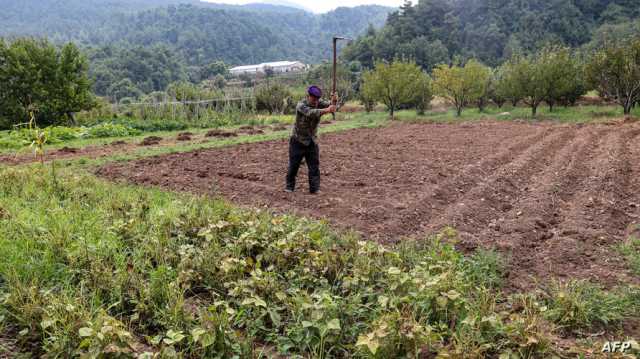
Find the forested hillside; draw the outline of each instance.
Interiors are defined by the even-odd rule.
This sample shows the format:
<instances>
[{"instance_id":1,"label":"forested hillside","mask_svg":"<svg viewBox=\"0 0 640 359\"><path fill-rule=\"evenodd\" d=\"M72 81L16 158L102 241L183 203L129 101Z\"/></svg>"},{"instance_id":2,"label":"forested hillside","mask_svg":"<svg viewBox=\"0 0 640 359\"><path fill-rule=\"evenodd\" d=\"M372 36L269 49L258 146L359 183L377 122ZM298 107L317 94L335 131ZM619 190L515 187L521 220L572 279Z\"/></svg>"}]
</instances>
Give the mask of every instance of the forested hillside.
<instances>
[{"instance_id":1,"label":"forested hillside","mask_svg":"<svg viewBox=\"0 0 640 359\"><path fill-rule=\"evenodd\" d=\"M177 3L187 3L198 4L198 0L0 0L0 36L45 35L53 40L70 40L87 39L90 33L109 25L111 17L116 14L132 13Z\"/></svg>"},{"instance_id":2,"label":"forested hillside","mask_svg":"<svg viewBox=\"0 0 640 359\"><path fill-rule=\"evenodd\" d=\"M340 8L324 14L316 15L297 8L266 4L230 5L209 3L191 0L0 0L0 37L42 36L59 43L71 41L79 45L88 55L95 92L100 95L120 94L134 97L138 94L165 90L167 84L177 81L198 79L202 68L221 60L229 66L287 59L316 63L331 58L331 36L338 34L355 37L365 32L369 26L382 27L392 8L377 6L360 6L352 8Z\"/></svg>"},{"instance_id":3,"label":"forested hillside","mask_svg":"<svg viewBox=\"0 0 640 359\"><path fill-rule=\"evenodd\" d=\"M231 64L255 63L290 58L314 63L329 57L331 48L330 40L333 34L356 36L364 32L370 24L380 27L384 22L389 9L377 6L365 6L353 8L341 8L322 15L316 15L300 10L290 9L286 11L264 10L229 10L207 9L190 5L180 5L146 11L135 15L118 17L113 26L107 26L98 33L92 43L118 43L144 46L163 44L175 49L190 65L201 65L214 60L221 60Z\"/></svg>"},{"instance_id":4,"label":"forested hillside","mask_svg":"<svg viewBox=\"0 0 640 359\"><path fill-rule=\"evenodd\" d=\"M640 14L640 1L634 0L422 0L415 5L407 1L398 12L391 14L384 28L378 32L371 31L350 46L344 56L350 60L357 60L370 67L375 59L388 59L399 57L415 59L423 68L430 69L439 62L448 62L455 57L468 58L477 58L489 65L497 65L515 53L527 53L535 51L550 43L578 47L589 43L594 38L598 41L609 41L617 37L640 35L637 19Z\"/></svg>"},{"instance_id":5,"label":"forested hillside","mask_svg":"<svg viewBox=\"0 0 640 359\"><path fill-rule=\"evenodd\" d=\"M328 13L317 15L292 7L264 4L252 4L240 6L207 3L194 0L60 0L0 0L0 36L22 36L26 35L45 36L54 41L71 41L87 46L100 46L105 45L134 46L165 45L179 53L187 63L201 65L218 59L233 64L267 61L291 57L308 62L318 62L329 55L330 46L327 42L334 33L350 36L356 36L365 32L369 24L380 28L393 8L378 6L361 6L353 8L339 8Z\"/></svg>"}]
</instances>

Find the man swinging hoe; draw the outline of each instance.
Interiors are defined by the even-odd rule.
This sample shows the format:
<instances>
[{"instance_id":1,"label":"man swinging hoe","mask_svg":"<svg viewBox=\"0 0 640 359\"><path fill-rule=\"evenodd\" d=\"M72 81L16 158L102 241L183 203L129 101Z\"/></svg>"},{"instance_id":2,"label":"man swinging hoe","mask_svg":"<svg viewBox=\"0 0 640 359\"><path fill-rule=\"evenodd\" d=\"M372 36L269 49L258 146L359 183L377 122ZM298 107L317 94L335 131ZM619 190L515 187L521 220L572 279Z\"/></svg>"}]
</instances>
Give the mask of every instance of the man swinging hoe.
<instances>
[{"instance_id":1,"label":"man swinging hoe","mask_svg":"<svg viewBox=\"0 0 640 359\"><path fill-rule=\"evenodd\" d=\"M297 173L303 158L305 159L308 167L309 185L309 190L311 194L317 194L320 188L319 149L317 141L317 130L321 117L327 114L336 112L336 108L337 98L336 93L332 94L332 102L321 100L322 94L322 90L318 87L314 85L307 88L307 98L297 104L296 111L296 119L292 134L289 143L289 165L286 180L286 192L293 192L295 189Z\"/></svg>"},{"instance_id":2,"label":"man swinging hoe","mask_svg":"<svg viewBox=\"0 0 640 359\"><path fill-rule=\"evenodd\" d=\"M312 85L307 90L307 98L296 105L296 118L289 144L289 164L286 179L286 192L294 192L296 183L296 177L303 158L305 159L308 167L309 185L309 190L311 194L317 194L320 189L319 148L317 141L317 129L322 116L331 113L335 117L338 101L336 87L337 49L336 45L338 40L349 40L343 37L333 37L333 87L331 97L331 102L322 100L322 91L318 86Z\"/></svg>"}]
</instances>

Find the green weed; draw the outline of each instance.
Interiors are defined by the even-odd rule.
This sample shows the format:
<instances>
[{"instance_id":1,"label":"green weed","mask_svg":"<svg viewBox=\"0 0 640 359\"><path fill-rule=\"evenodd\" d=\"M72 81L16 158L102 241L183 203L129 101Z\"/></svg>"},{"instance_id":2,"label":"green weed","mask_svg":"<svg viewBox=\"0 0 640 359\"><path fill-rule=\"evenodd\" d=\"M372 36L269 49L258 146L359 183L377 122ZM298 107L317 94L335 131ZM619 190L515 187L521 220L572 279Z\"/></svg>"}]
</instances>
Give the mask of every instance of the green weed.
<instances>
[{"instance_id":1,"label":"green weed","mask_svg":"<svg viewBox=\"0 0 640 359\"><path fill-rule=\"evenodd\" d=\"M588 330L598 326L605 326L618 324L625 318L634 313L629 305L629 298L625 296L614 293L605 292L600 286L584 281L571 280L567 282L554 281L545 289L543 297L548 309L545 314L546 317L566 330Z\"/></svg>"},{"instance_id":2,"label":"green weed","mask_svg":"<svg viewBox=\"0 0 640 359\"><path fill-rule=\"evenodd\" d=\"M269 355L291 357L368 357L375 358L432 356L473 357L545 358L554 353L549 337L554 329L546 318L565 327L581 327L594 323L613 323L620 319L612 314L621 304L607 296L578 290L579 295L567 305L554 290L543 301L532 296L503 297L500 290L504 261L497 253L485 250L467 258L453 248L458 234L450 228L433 237L389 247L346 233L336 233L323 223L287 215L276 216L264 211L240 209L218 200L106 183L78 171L60 170L55 182L46 166L30 168L2 168L0 172L0 252L5 254L0 265L0 314L5 331L18 338L18 348L35 356L64 357L76 356L201 357L257 357ZM637 291L625 295L626 304L639 297ZM608 308L595 310L597 300L605 300ZM568 311L579 313L574 321L565 319Z\"/></svg>"},{"instance_id":3,"label":"green weed","mask_svg":"<svg viewBox=\"0 0 640 359\"><path fill-rule=\"evenodd\" d=\"M636 275L640 275L640 238L631 237L626 241L618 245L617 249L619 253L623 255L627 261L631 269Z\"/></svg>"}]
</instances>

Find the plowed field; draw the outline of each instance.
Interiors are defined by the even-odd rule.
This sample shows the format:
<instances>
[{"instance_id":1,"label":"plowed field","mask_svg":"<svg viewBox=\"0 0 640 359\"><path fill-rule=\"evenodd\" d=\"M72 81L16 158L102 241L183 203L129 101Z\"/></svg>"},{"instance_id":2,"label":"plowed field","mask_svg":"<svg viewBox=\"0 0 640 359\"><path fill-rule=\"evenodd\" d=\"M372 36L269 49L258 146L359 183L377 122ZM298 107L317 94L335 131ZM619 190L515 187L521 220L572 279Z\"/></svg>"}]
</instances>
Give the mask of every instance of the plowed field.
<instances>
[{"instance_id":1,"label":"plowed field","mask_svg":"<svg viewBox=\"0 0 640 359\"><path fill-rule=\"evenodd\" d=\"M597 124L581 125L535 124L511 122L475 122L458 124L398 124L380 129L363 129L325 135L320 140L322 183L322 194L307 195L306 171L303 167L298 177L299 186L294 194L283 193L287 159L288 142L283 140L161 156L125 163L114 163L100 169L99 174L108 178L190 192L219 194L234 202L328 219L337 226L358 231L369 238L385 241L397 241L408 236L422 236L448 225L460 231L460 248L469 251L479 247L499 249L510 258L509 284L514 288L527 288L533 286L532 278L569 277L593 279L606 285L624 282L637 282L612 247L630 234L640 214L640 124Z\"/></svg>"}]
</instances>

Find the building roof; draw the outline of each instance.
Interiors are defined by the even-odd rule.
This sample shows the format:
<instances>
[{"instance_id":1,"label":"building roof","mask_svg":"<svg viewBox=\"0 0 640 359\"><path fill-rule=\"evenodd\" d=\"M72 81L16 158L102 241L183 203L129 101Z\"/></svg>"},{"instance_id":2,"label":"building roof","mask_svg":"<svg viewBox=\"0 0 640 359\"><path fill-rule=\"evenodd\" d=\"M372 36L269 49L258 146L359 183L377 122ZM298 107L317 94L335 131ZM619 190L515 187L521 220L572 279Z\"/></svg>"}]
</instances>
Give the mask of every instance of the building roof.
<instances>
[{"instance_id":1,"label":"building roof","mask_svg":"<svg viewBox=\"0 0 640 359\"><path fill-rule=\"evenodd\" d=\"M244 66L239 66L231 68L230 71L239 70L247 70L254 69L262 67L262 65L242 65Z\"/></svg>"},{"instance_id":2,"label":"building roof","mask_svg":"<svg viewBox=\"0 0 640 359\"><path fill-rule=\"evenodd\" d=\"M278 61L274 62L271 62L263 63L255 65L249 65L237 66L230 69L230 71L251 70L266 67L274 67L289 66L300 63L299 61Z\"/></svg>"}]
</instances>

